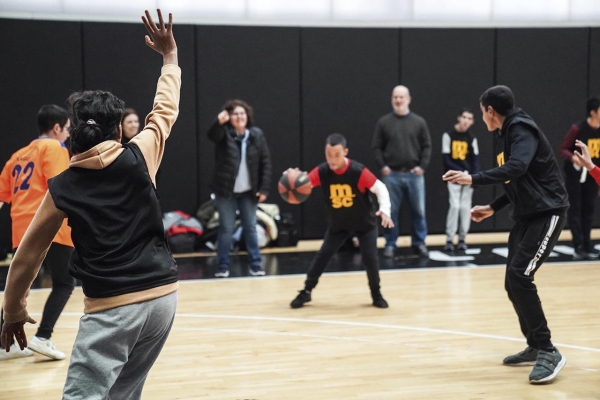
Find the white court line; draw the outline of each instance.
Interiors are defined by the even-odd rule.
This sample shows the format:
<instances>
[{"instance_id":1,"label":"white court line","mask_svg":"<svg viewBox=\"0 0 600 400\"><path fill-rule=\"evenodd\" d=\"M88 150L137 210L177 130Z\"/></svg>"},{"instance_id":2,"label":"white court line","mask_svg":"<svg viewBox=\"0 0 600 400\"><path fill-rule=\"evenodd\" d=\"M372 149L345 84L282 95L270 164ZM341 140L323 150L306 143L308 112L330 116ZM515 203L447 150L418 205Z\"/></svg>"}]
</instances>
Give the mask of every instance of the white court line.
<instances>
[{"instance_id":1,"label":"white court line","mask_svg":"<svg viewBox=\"0 0 600 400\"><path fill-rule=\"evenodd\" d=\"M177 313L175 317L189 318L246 320L263 321L309 323L380 328L398 330L403 330L471 337L518 342L522 342L524 338L516 338L497 335L483 334L442 329L428 328L400 325L380 324L360 322L310 319L283 317L251 316L243 316L211 314ZM379 344L402 345L431 348L429 346L400 342L373 340L361 338L288 332L243 329L221 328L186 327L174 325L172 329L180 331L198 331L241 334L249 334L312 338L332 340ZM600 353L600 348L572 345L554 342L557 347ZM60 324L54 328L65 329L77 329L78 325ZM83 313L63 312L63 315L82 317ZM599 371L592 368L576 367L582 370L593 372ZM39 315L42 313L31 313L31 315ZM432 347L436 349L442 348Z\"/></svg>"},{"instance_id":2,"label":"white court line","mask_svg":"<svg viewBox=\"0 0 600 400\"><path fill-rule=\"evenodd\" d=\"M258 321L287 322L333 325L352 326L359 327L380 328L396 330L405 330L432 333L441 334L449 334L461 336L522 342L524 339L495 335L474 333L441 329L418 327L402 325L383 324L362 322L331 320L309 319L286 317L260 316L243 316L235 315L213 314L183 313L176 313L176 317L185 318L212 319L247 320ZM561 344L561 346L600 353L600 349ZM73 312L64 312L60 315L80 317L84 314ZM30 315L35 316L41 315L41 313L30 313Z\"/></svg>"},{"instance_id":3,"label":"white court line","mask_svg":"<svg viewBox=\"0 0 600 400\"><path fill-rule=\"evenodd\" d=\"M430 346L412 343L388 341L374 340L362 338L310 334L290 332L272 331L241 329L237 329L189 327L183 327L173 326L172 330L181 331L196 331L216 333L223 333L265 335L291 337L296 337L333 340L366 343L381 345L391 345L404 346L425 349L431 349L439 351L457 351L464 352L464 349L457 350L456 348L450 347ZM600 372L597 369L582 367L573 367L588 372ZM568 367L572 367L570 364Z\"/></svg>"},{"instance_id":4,"label":"white court line","mask_svg":"<svg viewBox=\"0 0 600 400\"><path fill-rule=\"evenodd\" d=\"M355 326L399 330L405 330L432 333L491 339L522 342L524 338L517 338L495 335L466 332L442 329L428 328L400 325L383 324L360 322L312 319L307 319L284 317L254 316L242 316L213 314L177 313L176 317L192 318L215 319L232 319L261 321L290 322L351 326ZM585 351L600 353L600 348L572 345L559 343L555 343L557 346Z\"/></svg>"}]
</instances>

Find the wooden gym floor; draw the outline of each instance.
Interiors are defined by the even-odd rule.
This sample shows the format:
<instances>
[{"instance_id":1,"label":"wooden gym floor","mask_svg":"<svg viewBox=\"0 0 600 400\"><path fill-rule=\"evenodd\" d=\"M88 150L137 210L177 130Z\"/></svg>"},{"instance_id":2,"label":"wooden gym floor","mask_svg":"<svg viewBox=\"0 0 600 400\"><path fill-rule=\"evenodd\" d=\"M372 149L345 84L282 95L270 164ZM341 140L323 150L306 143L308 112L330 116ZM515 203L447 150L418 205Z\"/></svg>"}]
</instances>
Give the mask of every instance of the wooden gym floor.
<instances>
[{"instance_id":1,"label":"wooden gym floor","mask_svg":"<svg viewBox=\"0 0 600 400\"><path fill-rule=\"evenodd\" d=\"M390 304L389 310L372 308L364 271L326 273L313 293L313 301L301 309L291 310L289 304L303 284L304 275L273 275L255 278L181 280L178 312L169 340L148 378L143 399L371 399L600 399L600 266L600 262L571 262L559 257L544 265L535 277L555 344L567 358L567 365L552 384L538 386L530 385L527 378L532 367L508 367L501 365L502 358L525 348L515 314L503 289L504 268L500 265L478 265L468 262L461 266L388 268L381 271L382 292ZM56 347L68 354L65 361L50 361L40 355L0 362L0 399L59 399L68 366L68 358L81 314L83 294L77 287L55 328L53 339ZM35 289L29 296L29 310L39 319L49 289ZM30 326L27 334L35 334L35 327Z\"/></svg>"}]
</instances>

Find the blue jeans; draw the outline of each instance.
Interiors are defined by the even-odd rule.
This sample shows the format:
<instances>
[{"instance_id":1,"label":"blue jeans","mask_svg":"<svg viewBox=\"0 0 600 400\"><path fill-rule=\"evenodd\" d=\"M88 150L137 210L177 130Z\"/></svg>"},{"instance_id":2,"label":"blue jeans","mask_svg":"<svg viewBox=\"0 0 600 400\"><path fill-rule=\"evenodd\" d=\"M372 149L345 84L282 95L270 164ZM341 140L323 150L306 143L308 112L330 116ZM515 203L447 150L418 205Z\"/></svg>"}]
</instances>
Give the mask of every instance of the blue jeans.
<instances>
[{"instance_id":1,"label":"blue jeans","mask_svg":"<svg viewBox=\"0 0 600 400\"><path fill-rule=\"evenodd\" d=\"M408 201L410 207L411 223L411 232L412 246L419 246L425 244L425 239L427 235L427 227L425 209L425 189L424 176L419 176L413 173L407 172L392 171L389 175L383 177L382 180L385 184L390 194L391 206L391 218L395 225L393 228L388 228L384 229L384 236L386 240L386 247L396 247L396 243L399 233L398 217L400 208L405 197Z\"/></svg>"},{"instance_id":2,"label":"blue jeans","mask_svg":"<svg viewBox=\"0 0 600 400\"><path fill-rule=\"evenodd\" d=\"M229 267L230 263L230 253L236 218L236 212L239 208L245 242L248 254L248 261L250 266L255 267L261 266L261 257L259 249L256 228L257 197L250 191L242 193L235 193L229 198L216 195L216 207L219 214L219 229L217 242L217 253L219 266Z\"/></svg>"}]
</instances>

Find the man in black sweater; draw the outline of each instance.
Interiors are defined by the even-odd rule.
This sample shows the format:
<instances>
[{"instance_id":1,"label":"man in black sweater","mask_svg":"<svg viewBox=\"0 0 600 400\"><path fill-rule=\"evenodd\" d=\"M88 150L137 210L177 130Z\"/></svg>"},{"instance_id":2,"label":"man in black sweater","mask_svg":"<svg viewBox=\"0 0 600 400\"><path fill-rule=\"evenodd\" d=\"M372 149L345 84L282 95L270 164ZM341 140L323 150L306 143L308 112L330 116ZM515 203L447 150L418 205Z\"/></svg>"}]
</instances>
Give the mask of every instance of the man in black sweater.
<instances>
[{"instance_id":1,"label":"man in black sweater","mask_svg":"<svg viewBox=\"0 0 600 400\"><path fill-rule=\"evenodd\" d=\"M372 145L377 163L381 171L382 179L389 191L391 200L391 217L395 227L384 229L386 242L384 256L388 258L393 258L399 231L398 226L398 216L401 205L404 199L409 203L411 218L411 242L414 253L422 257L427 257L428 253L425 243L427 228L425 209L425 190L424 173L429 163L431 155L431 140L428 128L424 119L410 110L411 97L408 88L404 86L396 86L392 93L392 100L393 112L385 115L379 119L376 125Z\"/></svg>"},{"instance_id":2,"label":"man in black sweater","mask_svg":"<svg viewBox=\"0 0 600 400\"><path fill-rule=\"evenodd\" d=\"M534 281L534 274L548 257L556 243L564 225L569 204L564 182L552 149L546 137L531 118L520 109L514 107L514 95L507 86L495 86L486 90L480 97L480 105L487 128L494 133L497 167L472 175L464 172L451 170L444 174L443 179L452 183L480 185L502 183L506 191L489 205L472 207L471 217L476 223L489 217L509 204L513 206L512 218L516 221L509 235L509 250L505 279L505 288L517 314L522 332L527 340L528 347L520 353L506 357L502 363L506 365L535 365L529 377L530 383L542 383L552 381L567 361L552 344L548 327Z\"/></svg>"}]
</instances>

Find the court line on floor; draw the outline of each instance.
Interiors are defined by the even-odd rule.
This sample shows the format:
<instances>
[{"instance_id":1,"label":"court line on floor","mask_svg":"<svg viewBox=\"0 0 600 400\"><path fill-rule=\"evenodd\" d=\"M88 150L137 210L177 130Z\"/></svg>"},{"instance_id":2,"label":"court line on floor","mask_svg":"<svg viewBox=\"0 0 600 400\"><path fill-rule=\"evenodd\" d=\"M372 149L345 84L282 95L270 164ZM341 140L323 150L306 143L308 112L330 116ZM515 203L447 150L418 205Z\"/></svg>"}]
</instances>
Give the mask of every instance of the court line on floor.
<instances>
[{"instance_id":1,"label":"court line on floor","mask_svg":"<svg viewBox=\"0 0 600 400\"><path fill-rule=\"evenodd\" d=\"M206 319L225 319L282 322L292 322L321 324L380 328L396 330L402 330L471 337L518 342L523 342L523 338L518 338L503 336L433 328L428 328L411 326L345 321L294 318L288 317L250 316L243 316L216 314L177 313L175 317ZM375 340L361 338L288 332L245 329L193 327L181 326L175 324L172 329L176 331L197 331L242 334L253 334L321 339L381 344L402 345L420 347L420 345L411 343ZM600 348L588 347L555 342L554 344L560 348L566 348L596 353L600 353ZM77 329L79 325L61 324L54 328ZM71 312L62 312L66 315L80 317L84 314ZM591 372L598 372L598 369L580 367L576 368ZM442 347L431 347L440 351ZM422 346L429 348L431 346Z\"/></svg>"},{"instance_id":2,"label":"court line on floor","mask_svg":"<svg viewBox=\"0 0 600 400\"><path fill-rule=\"evenodd\" d=\"M176 313L176 317L210 319L231 319L261 321L286 322L309 323L317 324L334 325L351 326L413 331L431 333L470 337L519 342L523 342L524 338L518 338L496 335L467 332L443 329L419 327L411 326L360 322L297 318L285 317L257 316L243 316L216 314ZM554 343L559 347L561 347L591 352L600 353L600 348L596 348L584 346L572 345L561 343Z\"/></svg>"},{"instance_id":3,"label":"court line on floor","mask_svg":"<svg viewBox=\"0 0 600 400\"><path fill-rule=\"evenodd\" d=\"M184 327L174 325L171 331L195 331L215 333L225 333L249 335L263 335L306 338L313 339L320 339L353 342L365 343L377 345L388 345L403 346L440 351L451 351L464 353L466 349L457 349L452 347L430 346L406 342L400 342L376 340L363 338L311 334L291 332L272 331L245 329L219 328ZM599 372L599 370L592 368L567 365L568 368L574 368L590 372Z\"/></svg>"}]
</instances>

